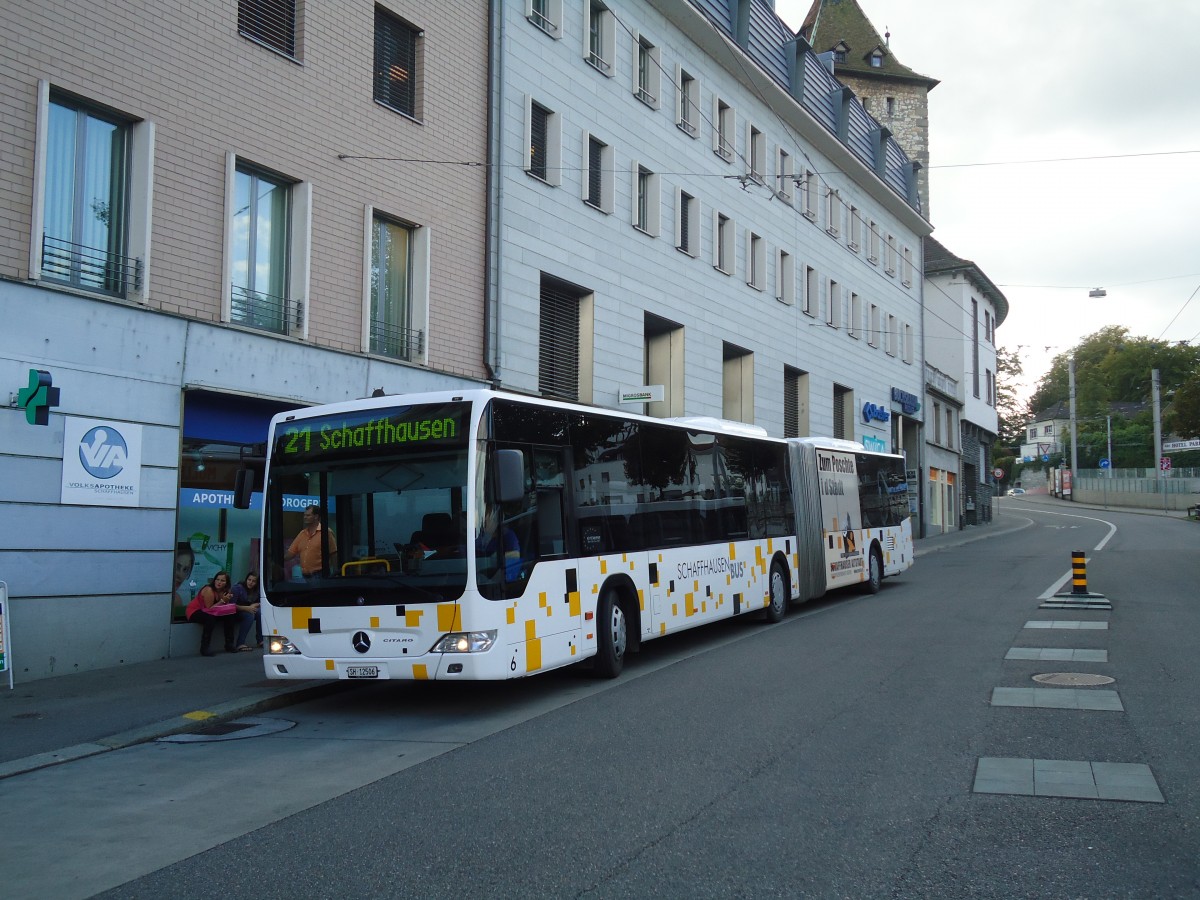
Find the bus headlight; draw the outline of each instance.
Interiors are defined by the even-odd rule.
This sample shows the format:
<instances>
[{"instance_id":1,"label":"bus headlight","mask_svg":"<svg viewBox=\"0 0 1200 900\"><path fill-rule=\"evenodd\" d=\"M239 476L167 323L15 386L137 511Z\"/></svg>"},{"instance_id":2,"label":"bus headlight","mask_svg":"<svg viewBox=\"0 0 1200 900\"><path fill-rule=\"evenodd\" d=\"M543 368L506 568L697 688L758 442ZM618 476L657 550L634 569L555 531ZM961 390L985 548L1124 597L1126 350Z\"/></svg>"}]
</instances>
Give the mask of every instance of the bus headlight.
<instances>
[{"instance_id":1,"label":"bus headlight","mask_svg":"<svg viewBox=\"0 0 1200 900\"><path fill-rule=\"evenodd\" d=\"M291 654L298 655L302 652L286 637L277 635L268 637L267 650L269 655L286 655Z\"/></svg>"},{"instance_id":2,"label":"bus headlight","mask_svg":"<svg viewBox=\"0 0 1200 900\"><path fill-rule=\"evenodd\" d=\"M480 653L488 651L494 644L497 634L496 630L449 633L441 638L432 648L431 652L452 653Z\"/></svg>"}]
</instances>

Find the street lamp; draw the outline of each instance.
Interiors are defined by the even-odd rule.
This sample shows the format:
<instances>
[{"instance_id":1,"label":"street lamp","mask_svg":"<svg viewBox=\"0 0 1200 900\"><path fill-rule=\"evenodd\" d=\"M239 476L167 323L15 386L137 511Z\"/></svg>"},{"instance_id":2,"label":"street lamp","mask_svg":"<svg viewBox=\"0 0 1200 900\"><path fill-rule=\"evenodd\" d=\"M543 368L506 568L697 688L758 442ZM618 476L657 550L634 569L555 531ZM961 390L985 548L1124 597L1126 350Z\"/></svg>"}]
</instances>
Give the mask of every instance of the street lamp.
<instances>
[{"instance_id":1,"label":"street lamp","mask_svg":"<svg viewBox=\"0 0 1200 900\"><path fill-rule=\"evenodd\" d=\"M1101 298L1106 297L1106 290L1101 287L1095 287L1089 291L1089 298Z\"/></svg>"}]
</instances>

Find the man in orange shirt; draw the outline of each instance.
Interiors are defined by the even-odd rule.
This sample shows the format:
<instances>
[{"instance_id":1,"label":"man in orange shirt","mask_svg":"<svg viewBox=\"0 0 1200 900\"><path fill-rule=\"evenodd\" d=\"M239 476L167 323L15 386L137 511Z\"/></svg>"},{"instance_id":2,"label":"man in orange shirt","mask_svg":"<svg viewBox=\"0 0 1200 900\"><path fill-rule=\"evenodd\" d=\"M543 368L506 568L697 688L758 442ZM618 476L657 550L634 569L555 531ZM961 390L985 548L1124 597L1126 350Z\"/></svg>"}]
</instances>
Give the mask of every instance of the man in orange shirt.
<instances>
[{"instance_id":1,"label":"man in orange shirt","mask_svg":"<svg viewBox=\"0 0 1200 900\"><path fill-rule=\"evenodd\" d=\"M327 531L322 524L322 511L318 505L310 505L305 510L303 517L304 527L289 546L284 559L285 567L290 565L293 560L298 560L302 575L308 577L322 574L325 567L322 555L322 543L323 535L327 538L331 566L337 567L337 546L335 537L332 531Z\"/></svg>"}]
</instances>

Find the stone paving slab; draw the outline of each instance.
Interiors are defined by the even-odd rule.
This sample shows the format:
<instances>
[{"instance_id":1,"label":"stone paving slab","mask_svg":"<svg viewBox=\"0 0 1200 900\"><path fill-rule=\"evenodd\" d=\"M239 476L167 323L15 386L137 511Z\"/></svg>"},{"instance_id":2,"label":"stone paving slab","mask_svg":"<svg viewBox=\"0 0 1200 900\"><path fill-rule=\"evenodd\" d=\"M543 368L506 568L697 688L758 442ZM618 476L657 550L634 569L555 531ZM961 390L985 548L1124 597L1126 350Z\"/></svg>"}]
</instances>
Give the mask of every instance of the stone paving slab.
<instances>
[{"instance_id":1,"label":"stone paving slab","mask_svg":"<svg viewBox=\"0 0 1200 900\"><path fill-rule=\"evenodd\" d=\"M973 792L983 793L1160 803L1165 801L1149 766L1143 764L985 757L978 760Z\"/></svg>"},{"instance_id":2,"label":"stone paving slab","mask_svg":"<svg viewBox=\"0 0 1200 900\"><path fill-rule=\"evenodd\" d=\"M1024 628L1029 629L1054 629L1077 630L1108 630L1108 622L1073 621L1051 620L1030 620L1025 623Z\"/></svg>"},{"instance_id":3,"label":"stone paving slab","mask_svg":"<svg viewBox=\"0 0 1200 900\"><path fill-rule=\"evenodd\" d=\"M1024 707L1051 709L1067 709L1105 711L1124 711L1117 691L1073 688L1001 688L993 688L991 706Z\"/></svg>"},{"instance_id":4,"label":"stone paving slab","mask_svg":"<svg viewBox=\"0 0 1200 900\"><path fill-rule=\"evenodd\" d=\"M1009 650L1004 659L1009 660L1059 661L1108 663L1108 650L1052 648L1022 648L1014 647Z\"/></svg>"}]
</instances>

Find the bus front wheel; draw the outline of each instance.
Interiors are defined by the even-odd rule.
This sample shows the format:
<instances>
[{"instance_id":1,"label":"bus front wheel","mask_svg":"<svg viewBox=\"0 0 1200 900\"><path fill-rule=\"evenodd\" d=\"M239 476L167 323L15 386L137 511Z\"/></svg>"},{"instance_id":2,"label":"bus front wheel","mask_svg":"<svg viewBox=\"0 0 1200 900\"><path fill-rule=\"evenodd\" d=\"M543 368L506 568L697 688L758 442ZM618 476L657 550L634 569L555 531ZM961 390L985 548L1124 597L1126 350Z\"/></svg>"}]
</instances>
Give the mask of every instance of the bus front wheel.
<instances>
[{"instance_id":1,"label":"bus front wheel","mask_svg":"<svg viewBox=\"0 0 1200 900\"><path fill-rule=\"evenodd\" d=\"M595 671L598 676L606 678L615 678L621 673L628 644L627 619L619 601L618 591L610 587L605 589L600 598L597 609L597 654L595 660Z\"/></svg>"},{"instance_id":2,"label":"bus front wheel","mask_svg":"<svg viewBox=\"0 0 1200 900\"><path fill-rule=\"evenodd\" d=\"M770 623L777 623L783 620L786 613L789 601L789 592L786 574L781 564L777 561L771 565L769 584L769 604L766 609L766 621Z\"/></svg>"},{"instance_id":3,"label":"bus front wheel","mask_svg":"<svg viewBox=\"0 0 1200 900\"><path fill-rule=\"evenodd\" d=\"M880 591L883 577L883 562L881 553L878 546L873 545L869 553L868 572L868 578L866 582L866 591L871 594L876 594Z\"/></svg>"}]
</instances>

